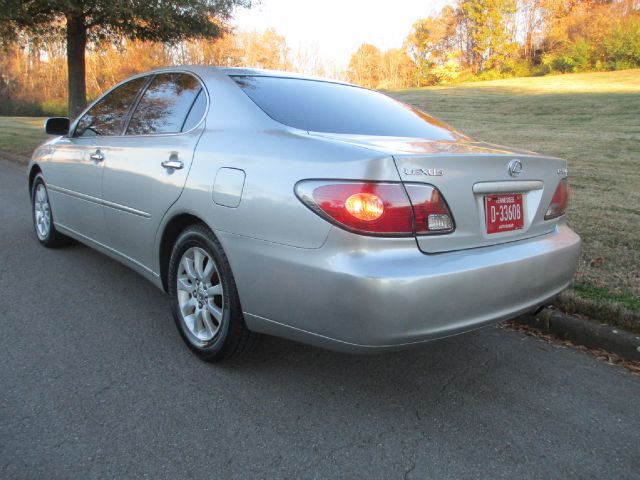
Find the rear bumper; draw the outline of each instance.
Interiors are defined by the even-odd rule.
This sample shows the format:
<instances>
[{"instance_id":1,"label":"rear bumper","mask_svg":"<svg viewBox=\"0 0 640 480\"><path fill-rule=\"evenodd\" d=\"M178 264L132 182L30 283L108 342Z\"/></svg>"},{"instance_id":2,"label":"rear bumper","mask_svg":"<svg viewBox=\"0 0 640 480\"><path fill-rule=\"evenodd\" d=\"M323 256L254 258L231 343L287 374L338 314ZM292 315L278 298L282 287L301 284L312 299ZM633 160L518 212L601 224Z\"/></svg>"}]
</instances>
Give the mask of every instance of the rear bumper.
<instances>
[{"instance_id":1,"label":"rear bumper","mask_svg":"<svg viewBox=\"0 0 640 480\"><path fill-rule=\"evenodd\" d=\"M430 255L420 254L413 239L374 239L356 236L334 229L323 247L315 250L300 249L219 233L231 263L248 327L254 330L337 350L354 352L401 348L475 329L489 323L511 318L545 303L568 286L575 272L580 248L580 239L568 226L560 223L553 232L542 236L501 245Z\"/></svg>"}]
</instances>

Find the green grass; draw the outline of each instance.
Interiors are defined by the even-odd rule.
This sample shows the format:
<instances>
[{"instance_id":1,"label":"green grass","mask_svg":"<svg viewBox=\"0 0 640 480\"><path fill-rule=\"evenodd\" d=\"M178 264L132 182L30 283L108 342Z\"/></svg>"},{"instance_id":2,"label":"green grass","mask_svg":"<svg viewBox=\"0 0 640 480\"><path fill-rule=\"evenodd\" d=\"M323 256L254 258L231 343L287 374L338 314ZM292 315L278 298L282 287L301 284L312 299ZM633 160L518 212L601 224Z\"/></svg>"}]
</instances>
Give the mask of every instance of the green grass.
<instances>
[{"instance_id":1,"label":"green grass","mask_svg":"<svg viewBox=\"0 0 640 480\"><path fill-rule=\"evenodd\" d=\"M574 189L574 198L568 216L570 224L583 238L583 247L579 268L572 292L573 299L582 298L591 302L609 303L631 312L633 317L640 318L640 70L510 79L390 92L403 101L416 105L478 139L558 156L568 160L570 181ZM572 301L574 311L580 308ZM611 323L616 323L616 318L608 318ZM640 320L635 325L640 332Z\"/></svg>"},{"instance_id":2,"label":"green grass","mask_svg":"<svg viewBox=\"0 0 640 480\"><path fill-rule=\"evenodd\" d=\"M574 290L576 291L585 298L597 301L614 301L625 307L635 311L640 311L640 297L634 296L629 293L617 294L613 294L607 289L584 283L574 285Z\"/></svg>"},{"instance_id":3,"label":"green grass","mask_svg":"<svg viewBox=\"0 0 640 480\"><path fill-rule=\"evenodd\" d=\"M43 128L44 118L22 117L0 117L0 150L26 157L30 156L34 148L48 137L44 132Z\"/></svg>"}]
</instances>

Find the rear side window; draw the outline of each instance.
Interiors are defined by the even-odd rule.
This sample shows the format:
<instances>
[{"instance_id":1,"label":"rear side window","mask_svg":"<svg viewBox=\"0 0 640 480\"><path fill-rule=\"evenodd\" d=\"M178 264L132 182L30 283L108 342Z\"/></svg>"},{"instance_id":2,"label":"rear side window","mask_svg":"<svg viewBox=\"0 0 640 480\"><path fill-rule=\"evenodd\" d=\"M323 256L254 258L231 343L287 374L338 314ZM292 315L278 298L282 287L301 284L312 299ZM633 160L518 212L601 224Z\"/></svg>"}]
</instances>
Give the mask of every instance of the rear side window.
<instances>
[{"instance_id":1,"label":"rear side window","mask_svg":"<svg viewBox=\"0 0 640 480\"><path fill-rule=\"evenodd\" d=\"M74 136L81 137L103 135L121 135L126 117L139 91L149 78L147 77L140 77L127 82L110 92L88 111L79 121L76 128Z\"/></svg>"},{"instance_id":2,"label":"rear side window","mask_svg":"<svg viewBox=\"0 0 640 480\"><path fill-rule=\"evenodd\" d=\"M132 116L126 132L127 135L143 135L181 132L192 106L202 87L199 81L192 75L180 73L164 73L156 76L143 95Z\"/></svg>"},{"instance_id":3,"label":"rear side window","mask_svg":"<svg viewBox=\"0 0 640 480\"><path fill-rule=\"evenodd\" d=\"M201 88L194 101L182 128L181 132L186 132L190 130L196 126L200 121L204 115L206 108L207 101L206 100L206 95L203 88Z\"/></svg>"},{"instance_id":4,"label":"rear side window","mask_svg":"<svg viewBox=\"0 0 640 480\"><path fill-rule=\"evenodd\" d=\"M289 78L258 76L231 76L245 93L268 115L282 124L309 131L344 134L409 137L423 138L429 140L456 140L465 137L440 121L413 107L397 101L384 94L358 87L322 81Z\"/></svg>"}]
</instances>

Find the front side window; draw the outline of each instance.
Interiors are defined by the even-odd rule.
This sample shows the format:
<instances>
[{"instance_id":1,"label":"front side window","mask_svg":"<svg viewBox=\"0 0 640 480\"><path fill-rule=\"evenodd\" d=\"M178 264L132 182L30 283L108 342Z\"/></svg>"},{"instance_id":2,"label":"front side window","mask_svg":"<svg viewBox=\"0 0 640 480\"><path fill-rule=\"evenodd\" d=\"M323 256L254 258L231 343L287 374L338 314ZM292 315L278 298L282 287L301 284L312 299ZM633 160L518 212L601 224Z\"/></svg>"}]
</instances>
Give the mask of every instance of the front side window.
<instances>
[{"instance_id":1,"label":"front side window","mask_svg":"<svg viewBox=\"0 0 640 480\"><path fill-rule=\"evenodd\" d=\"M143 95L132 116L126 132L127 135L143 135L181 132L193 104L202 88L200 82L192 75L180 73L163 73L156 76Z\"/></svg>"},{"instance_id":2,"label":"front side window","mask_svg":"<svg viewBox=\"0 0 640 480\"><path fill-rule=\"evenodd\" d=\"M129 81L110 92L95 105L86 113L82 116L77 125L74 136L79 137L111 135L121 135L127 115L139 91L146 82L148 78L142 77Z\"/></svg>"}]
</instances>

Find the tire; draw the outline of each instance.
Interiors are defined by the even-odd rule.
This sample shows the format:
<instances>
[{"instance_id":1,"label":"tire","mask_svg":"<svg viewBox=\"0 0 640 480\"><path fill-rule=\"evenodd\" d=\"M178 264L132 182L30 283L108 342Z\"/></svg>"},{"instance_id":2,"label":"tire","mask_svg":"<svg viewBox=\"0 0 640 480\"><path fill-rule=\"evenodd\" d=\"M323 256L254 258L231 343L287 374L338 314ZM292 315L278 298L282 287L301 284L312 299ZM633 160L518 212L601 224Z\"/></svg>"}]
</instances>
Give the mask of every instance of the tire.
<instances>
[{"instance_id":1,"label":"tire","mask_svg":"<svg viewBox=\"0 0 640 480\"><path fill-rule=\"evenodd\" d=\"M201 359L208 362L215 362L243 355L255 349L262 335L249 331L244 320L236 286L228 260L219 242L209 228L199 223L187 228L180 234L173 247L169 263L168 280L168 290L172 311L177 328L188 347Z\"/></svg>"},{"instance_id":2,"label":"tire","mask_svg":"<svg viewBox=\"0 0 640 480\"><path fill-rule=\"evenodd\" d=\"M48 248L53 248L71 244L71 239L57 231L55 227L53 214L49 200L47 187L41 174L37 174L34 180L31 194L32 216L36 236L39 242L44 246Z\"/></svg>"}]
</instances>

